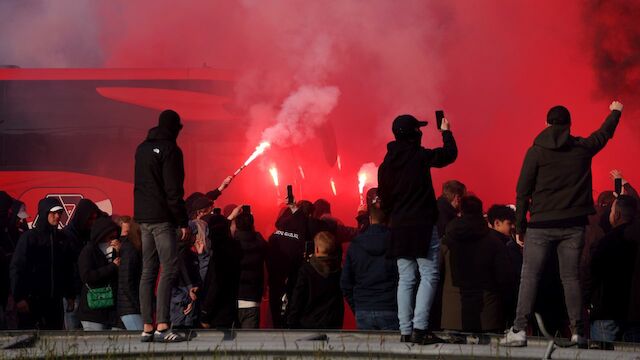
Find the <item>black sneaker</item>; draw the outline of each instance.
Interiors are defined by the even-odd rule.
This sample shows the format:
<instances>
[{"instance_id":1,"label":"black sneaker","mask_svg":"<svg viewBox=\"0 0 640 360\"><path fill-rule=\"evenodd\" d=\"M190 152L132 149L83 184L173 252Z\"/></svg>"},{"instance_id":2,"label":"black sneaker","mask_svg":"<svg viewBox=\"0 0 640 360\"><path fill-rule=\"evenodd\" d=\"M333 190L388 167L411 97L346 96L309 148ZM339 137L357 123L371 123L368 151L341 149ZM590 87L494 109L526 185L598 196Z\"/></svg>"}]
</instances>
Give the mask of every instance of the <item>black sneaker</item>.
<instances>
[{"instance_id":1,"label":"black sneaker","mask_svg":"<svg viewBox=\"0 0 640 360\"><path fill-rule=\"evenodd\" d=\"M411 343L411 335L401 335L400 342L405 343Z\"/></svg>"},{"instance_id":2,"label":"black sneaker","mask_svg":"<svg viewBox=\"0 0 640 360\"><path fill-rule=\"evenodd\" d=\"M140 341L144 343L151 342L154 340L154 333L153 331L149 332L145 332L143 331L141 335Z\"/></svg>"},{"instance_id":3,"label":"black sneaker","mask_svg":"<svg viewBox=\"0 0 640 360\"><path fill-rule=\"evenodd\" d=\"M411 337L411 342L417 344L422 344L425 339L427 334L427 330L418 329L414 328Z\"/></svg>"},{"instance_id":4,"label":"black sneaker","mask_svg":"<svg viewBox=\"0 0 640 360\"><path fill-rule=\"evenodd\" d=\"M172 330L167 329L163 331L159 331L157 329L154 334L154 342L168 343L181 342L188 340L182 335L178 333L172 331Z\"/></svg>"},{"instance_id":5,"label":"black sneaker","mask_svg":"<svg viewBox=\"0 0 640 360\"><path fill-rule=\"evenodd\" d=\"M439 337L432 332L428 332L425 337L421 345L428 345L441 343L445 343L447 342L443 339Z\"/></svg>"}]
</instances>

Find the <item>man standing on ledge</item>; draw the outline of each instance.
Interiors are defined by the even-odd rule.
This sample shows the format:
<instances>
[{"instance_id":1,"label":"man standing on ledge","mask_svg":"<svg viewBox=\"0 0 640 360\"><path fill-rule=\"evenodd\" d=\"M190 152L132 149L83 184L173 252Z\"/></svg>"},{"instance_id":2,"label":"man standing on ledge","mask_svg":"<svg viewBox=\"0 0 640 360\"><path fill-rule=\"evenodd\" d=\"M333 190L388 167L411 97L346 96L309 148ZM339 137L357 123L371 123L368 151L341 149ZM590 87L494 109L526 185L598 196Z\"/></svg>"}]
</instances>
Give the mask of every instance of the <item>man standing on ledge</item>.
<instances>
[{"instance_id":1,"label":"man standing on ledge","mask_svg":"<svg viewBox=\"0 0 640 360\"><path fill-rule=\"evenodd\" d=\"M569 111L564 106L556 106L550 109L547 115L547 128L538 135L526 154L517 186L516 235L518 243L524 242L524 256L515 322L500 343L504 346L526 346L527 342L525 331L536 300L538 284L549 250L557 251L560 273L572 334L571 340L575 345L584 346L581 290L579 283L579 261L584 243L585 227L588 223L588 215L595 214L593 203L591 165L592 159L611 139L618 124L623 106L620 102L614 101L609 108L611 112L600 128L586 138L570 136L571 119ZM526 217L528 211L531 215L528 224Z\"/></svg>"},{"instance_id":2,"label":"man standing on ledge","mask_svg":"<svg viewBox=\"0 0 640 360\"><path fill-rule=\"evenodd\" d=\"M438 209L430 171L431 167L441 168L454 162L457 156L457 147L447 119L443 119L441 129L444 146L436 149L427 149L421 146L422 133L419 128L427 125L427 121L419 121L411 115L400 115L393 121L392 130L396 140L388 143L388 151L378 173L379 183L378 193L381 199L382 210L390 217L391 241L387 256L397 259L399 278L397 294L398 314L402 342L411 342L419 344L430 344L442 341L431 333L427 333L430 309L433 303L439 279L439 260L440 242L436 226L438 215ZM418 270L420 277L417 295L414 290Z\"/></svg>"},{"instance_id":3,"label":"man standing on ledge","mask_svg":"<svg viewBox=\"0 0 640 360\"><path fill-rule=\"evenodd\" d=\"M181 240L185 240L189 235L188 218L183 197L184 168L182 151L175 142L182 127L179 116L174 110L165 110L160 114L158 126L150 129L146 140L137 147L135 158L134 212L135 221L141 224L143 268L140 284L140 303L144 326L141 341L176 342L185 341L184 337L171 331L169 314L171 290L176 278L178 269L177 244L177 229L180 229ZM157 328L154 334L153 321L153 302L154 290L160 266L161 270L157 291L157 305L156 314Z\"/></svg>"}]
</instances>

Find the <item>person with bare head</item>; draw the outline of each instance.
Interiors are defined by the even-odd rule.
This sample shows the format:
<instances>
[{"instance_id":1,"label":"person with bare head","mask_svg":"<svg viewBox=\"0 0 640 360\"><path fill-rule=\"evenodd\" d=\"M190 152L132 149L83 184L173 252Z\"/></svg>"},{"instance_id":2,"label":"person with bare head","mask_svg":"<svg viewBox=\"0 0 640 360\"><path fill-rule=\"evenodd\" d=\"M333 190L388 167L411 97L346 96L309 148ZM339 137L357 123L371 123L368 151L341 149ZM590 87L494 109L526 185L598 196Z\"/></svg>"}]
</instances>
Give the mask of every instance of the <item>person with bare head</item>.
<instances>
[{"instance_id":1,"label":"person with bare head","mask_svg":"<svg viewBox=\"0 0 640 360\"><path fill-rule=\"evenodd\" d=\"M586 343L583 333L582 296L579 281L579 273L581 253L584 245L585 227L588 223L588 216L595 213L593 197L591 166L592 158L602 149L613 136L624 106L615 100L609 107L610 112L601 127L586 138L571 136L571 117L568 109L563 106L552 107L547 114L546 128L537 136L525 156L517 186L516 213L516 236L524 245L524 259L515 322L500 343L504 346L526 346L527 342L525 331L537 297L539 280L550 252L555 251L558 256L559 269L572 335L571 342L583 347ZM531 216L527 222L527 212Z\"/></svg>"},{"instance_id":2,"label":"person with bare head","mask_svg":"<svg viewBox=\"0 0 640 360\"><path fill-rule=\"evenodd\" d=\"M356 325L359 330L399 330L397 311L397 291L398 275L397 266L394 260L387 257L387 251L389 246L390 232L385 222L385 216L380 207L380 202L377 196L377 188L372 188L367 193L367 206L370 224L365 231L354 239L348 248L341 279L341 287L344 295L356 318Z\"/></svg>"},{"instance_id":3,"label":"person with bare head","mask_svg":"<svg viewBox=\"0 0 640 360\"><path fill-rule=\"evenodd\" d=\"M460 212L460 202L467 192L466 186L461 182L457 180L450 180L443 183L442 188L442 194L437 201L439 215L437 225L439 237L442 237L449 222L456 218Z\"/></svg>"},{"instance_id":4,"label":"person with bare head","mask_svg":"<svg viewBox=\"0 0 640 360\"><path fill-rule=\"evenodd\" d=\"M633 226L637 222L638 204L635 198L628 195L619 195L612 205L609 220L613 229L591 246L591 261L585 283L585 289L586 297L589 303L591 326L591 340L603 342L625 341L625 334L635 325L634 320L630 315L630 309L640 306L633 294L640 289L640 284L634 284L634 277L640 276L640 263L638 257L638 252L640 248L640 234Z\"/></svg>"},{"instance_id":5,"label":"person with bare head","mask_svg":"<svg viewBox=\"0 0 640 360\"><path fill-rule=\"evenodd\" d=\"M340 287L341 268L340 266L341 260L338 256L338 244L334 235L326 231L317 234L314 238L314 255L300 269L292 296L287 322L289 327L299 329L341 329L343 324L344 308L342 293Z\"/></svg>"}]
</instances>

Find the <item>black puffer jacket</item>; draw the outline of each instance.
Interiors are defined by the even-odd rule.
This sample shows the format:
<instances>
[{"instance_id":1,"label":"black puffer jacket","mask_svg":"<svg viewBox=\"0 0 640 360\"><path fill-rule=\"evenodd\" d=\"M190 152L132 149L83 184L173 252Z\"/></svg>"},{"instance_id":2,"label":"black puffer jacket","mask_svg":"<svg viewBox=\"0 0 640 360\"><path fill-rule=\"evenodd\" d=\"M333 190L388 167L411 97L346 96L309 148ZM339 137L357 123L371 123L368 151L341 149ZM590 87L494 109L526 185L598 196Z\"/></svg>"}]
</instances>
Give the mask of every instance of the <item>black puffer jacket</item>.
<instances>
[{"instance_id":1,"label":"black puffer jacket","mask_svg":"<svg viewBox=\"0 0 640 360\"><path fill-rule=\"evenodd\" d=\"M118 266L108 260L106 256L99 247L99 243L112 232L118 232L119 228L111 219L105 217L97 220L92 229L91 234L91 241L83 248L78 259L78 265L80 273L80 278L83 283L78 314L78 318L82 321L89 321L114 326L117 320L116 313L116 305L110 308L100 309L91 309L88 307L87 294L89 288L100 288L110 286L115 297L118 290Z\"/></svg>"},{"instance_id":2,"label":"black puffer jacket","mask_svg":"<svg viewBox=\"0 0 640 360\"><path fill-rule=\"evenodd\" d=\"M245 231L237 231L235 234L235 240L239 242L241 249L241 264L240 281L238 295L238 299L248 301L261 302L264 286L264 271L267 243L259 232Z\"/></svg>"},{"instance_id":3,"label":"black puffer jacket","mask_svg":"<svg viewBox=\"0 0 640 360\"><path fill-rule=\"evenodd\" d=\"M121 263L118 272L117 312L119 316L134 314L140 314L139 287L142 270L142 261L141 254L127 238L123 238L120 251Z\"/></svg>"},{"instance_id":4,"label":"black puffer jacket","mask_svg":"<svg viewBox=\"0 0 640 360\"><path fill-rule=\"evenodd\" d=\"M379 184L378 193L382 201L382 210L389 216L391 231L391 245L389 253L391 257L427 257L433 227L438 220L438 209L430 171L432 167L441 168L454 162L457 157L457 147L451 131L444 131L442 134L444 146L436 149L426 149L417 142L401 141L394 141L388 144L388 151L378 173Z\"/></svg>"},{"instance_id":5,"label":"black puffer jacket","mask_svg":"<svg viewBox=\"0 0 640 360\"><path fill-rule=\"evenodd\" d=\"M69 260L65 251L66 238L62 231L51 226L47 221L49 210L56 206L62 206L59 200L52 198L45 198L38 203L38 217L35 228L24 233L19 240L12 258L10 271L12 293L16 302L30 298L53 299L64 297L75 298L75 294L72 284L72 264Z\"/></svg>"},{"instance_id":6,"label":"black puffer jacket","mask_svg":"<svg viewBox=\"0 0 640 360\"><path fill-rule=\"evenodd\" d=\"M613 136L621 115L620 111L613 110L599 129L586 138L575 137L570 134L570 125L557 125L549 126L539 134L525 156L517 186L517 195L516 228L518 233L525 233L527 226L526 214L529 210L531 224L585 217L596 212L593 205L591 163L593 158L607 143Z\"/></svg>"},{"instance_id":7,"label":"black puffer jacket","mask_svg":"<svg viewBox=\"0 0 640 360\"><path fill-rule=\"evenodd\" d=\"M183 186L184 176L183 154L176 142L177 134L165 128L155 127L150 130L147 139L137 147L135 158L134 213L135 220L139 223L151 223L170 222L181 227L188 227L188 218L184 200L184 190Z\"/></svg>"}]
</instances>

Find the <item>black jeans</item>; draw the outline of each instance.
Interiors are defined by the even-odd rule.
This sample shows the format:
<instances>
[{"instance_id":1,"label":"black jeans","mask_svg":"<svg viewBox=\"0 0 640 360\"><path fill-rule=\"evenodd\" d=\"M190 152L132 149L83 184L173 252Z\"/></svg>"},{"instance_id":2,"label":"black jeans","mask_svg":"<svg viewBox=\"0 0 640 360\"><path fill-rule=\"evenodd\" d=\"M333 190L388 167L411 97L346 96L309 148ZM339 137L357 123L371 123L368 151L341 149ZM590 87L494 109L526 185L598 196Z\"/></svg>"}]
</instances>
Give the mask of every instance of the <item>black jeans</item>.
<instances>
[{"instance_id":1,"label":"black jeans","mask_svg":"<svg viewBox=\"0 0 640 360\"><path fill-rule=\"evenodd\" d=\"M171 291L177 277L178 267L177 244L177 228L166 221L165 223L149 224L145 223L141 224L143 267L140 284L140 298L141 314L145 324L153 324L153 306L154 290L159 272L160 274L157 289L157 302L156 319L157 323L170 323L170 309Z\"/></svg>"},{"instance_id":2,"label":"black jeans","mask_svg":"<svg viewBox=\"0 0 640 360\"><path fill-rule=\"evenodd\" d=\"M581 290L579 282L579 266L582 249L584 245L584 238L585 230L583 226L578 227L541 229L528 229L525 237L524 256L514 329L523 330L527 328L528 317L533 311L542 270L550 251L557 251L560 276L562 282L567 310L569 316L572 334L582 335L583 331L582 304Z\"/></svg>"},{"instance_id":3,"label":"black jeans","mask_svg":"<svg viewBox=\"0 0 640 360\"><path fill-rule=\"evenodd\" d=\"M250 308L244 308L238 309L238 317L239 327L242 329L260 329L260 307L252 307Z\"/></svg>"}]
</instances>

